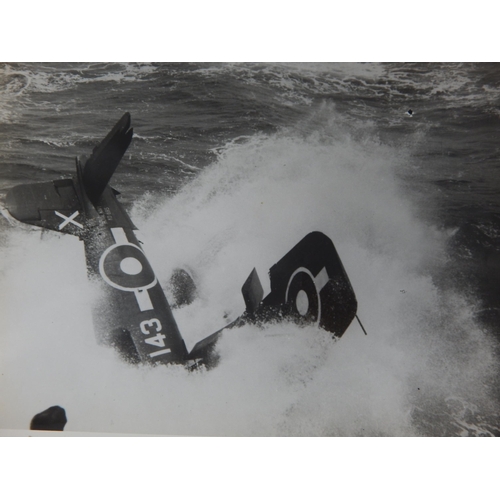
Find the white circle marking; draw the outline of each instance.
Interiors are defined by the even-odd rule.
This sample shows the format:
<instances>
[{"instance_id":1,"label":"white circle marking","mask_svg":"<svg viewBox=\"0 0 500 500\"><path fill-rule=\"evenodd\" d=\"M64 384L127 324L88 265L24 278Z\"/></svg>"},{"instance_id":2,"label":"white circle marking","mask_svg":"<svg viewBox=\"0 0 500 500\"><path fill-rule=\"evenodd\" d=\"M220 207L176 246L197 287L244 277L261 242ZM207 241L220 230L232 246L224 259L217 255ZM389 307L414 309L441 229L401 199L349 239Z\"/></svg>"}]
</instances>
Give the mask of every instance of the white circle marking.
<instances>
[{"instance_id":1,"label":"white circle marking","mask_svg":"<svg viewBox=\"0 0 500 500\"><path fill-rule=\"evenodd\" d=\"M297 310L301 316L305 316L307 313L309 309L309 300L306 292L305 291L301 289L298 293L296 297L296 306Z\"/></svg>"},{"instance_id":2,"label":"white circle marking","mask_svg":"<svg viewBox=\"0 0 500 500\"><path fill-rule=\"evenodd\" d=\"M142 270L142 265L139 260L133 257L125 257L120 263L120 267L123 272L129 275L135 275L139 274Z\"/></svg>"},{"instance_id":3,"label":"white circle marking","mask_svg":"<svg viewBox=\"0 0 500 500\"><path fill-rule=\"evenodd\" d=\"M107 275L104 268L104 264L106 259L110 252L119 247L124 246L129 246L136 249L144 255L144 258L146 258L143 251L135 244L127 243L117 243L107 248L101 256L99 263L99 272L103 280L109 285L114 288L119 290L131 292L135 292L139 290L145 290L149 289L153 287L157 284L157 277L153 274L154 278L152 282L148 284L141 287L125 287L118 284L111 280Z\"/></svg>"},{"instance_id":4,"label":"white circle marking","mask_svg":"<svg viewBox=\"0 0 500 500\"><path fill-rule=\"evenodd\" d=\"M295 276L300 272L304 272L310 276L312 280L315 285L318 301L318 317L315 324L319 324L321 317L321 300L316 286L315 279L311 272L307 268L303 267L298 267L291 276L288 283L285 295L285 302L288 302L288 295L290 286ZM297 299L296 297L296 306L298 309ZM300 289L299 294L301 290Z\"/></svg>"}]
</instances>

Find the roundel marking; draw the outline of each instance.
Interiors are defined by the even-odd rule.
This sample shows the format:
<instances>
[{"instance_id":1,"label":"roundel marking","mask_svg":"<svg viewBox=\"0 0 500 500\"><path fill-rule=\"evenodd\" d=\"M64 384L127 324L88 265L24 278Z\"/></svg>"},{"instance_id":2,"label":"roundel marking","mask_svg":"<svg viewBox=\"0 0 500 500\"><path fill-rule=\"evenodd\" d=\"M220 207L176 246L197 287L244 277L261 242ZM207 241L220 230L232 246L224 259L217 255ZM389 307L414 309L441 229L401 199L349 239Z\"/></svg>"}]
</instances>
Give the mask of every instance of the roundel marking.
<instances>
[{"instance_id":1,"label":"roundel marking","mask_svg":"<svg viewBox=\"0 0 500 500\"><path fill-rule=\"evenodd\" d=\"M111 246L105 250L100 259L99 266L99 270L102 277L106 283L115 288L124 291L136 291L150 288L157 284L157 279L143 251L137 246L131 243L119 243Z\"/></svg>"},{"instance_id":2,"label":"roundel marking","mask_svg":"<svg viewBox=\"0 0 500 500\"><path fill-rule=\"evenodd\" d=\"M315 278L307 268L301 267L294 271L289 280L285 295L285 301L291 308L293 313L298 314L301 318L314 324L318 324L321 317L321 303L318 291L315 282Z\"/></svg>"}]
</instances>

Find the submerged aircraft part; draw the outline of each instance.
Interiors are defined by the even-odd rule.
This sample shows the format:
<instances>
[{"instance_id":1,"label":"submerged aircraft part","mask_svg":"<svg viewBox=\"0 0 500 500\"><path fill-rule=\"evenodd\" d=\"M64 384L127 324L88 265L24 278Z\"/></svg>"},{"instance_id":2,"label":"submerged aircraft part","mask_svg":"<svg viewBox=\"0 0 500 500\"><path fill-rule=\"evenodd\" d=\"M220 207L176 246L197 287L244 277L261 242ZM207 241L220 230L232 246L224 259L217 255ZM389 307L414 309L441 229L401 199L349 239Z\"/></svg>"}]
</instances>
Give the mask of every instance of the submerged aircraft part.
<instances>
[{"instance_id":1,"label":"submerged aircraft part","mask_svg":"<svg viewBox=\"0 0 500 500\"><path fill-rule=\"evenodd\" d=\"M238 319L197 343L192 350L188 352L164 292L134 232L137 229L117 198L118 192L109 186L109 182L133 137L129 112L125 114L95 150L87 161L76 158L76 174L70 179L16 186L7 193L5 204L10 215L21 222L79 237L83 241L89 279L101 287L103 298L94 306L93 317L98 342L116 348L125 360L134 363L184 363L189 366L200 363L210 366L216 364L215 344L223 331L251 322L259 324L279 320L292 320L300 324L315 324L337 337L342 336L356 315L357 301L348 277L332 241L324 233L312 232L306 236L269 270L271 292L263 298L263 287L254 268L242 288L246 309ZM196 293L192 277L185 271L177 269L171 281L176 308L192 302Z\"/></svg>"}]
</instances>

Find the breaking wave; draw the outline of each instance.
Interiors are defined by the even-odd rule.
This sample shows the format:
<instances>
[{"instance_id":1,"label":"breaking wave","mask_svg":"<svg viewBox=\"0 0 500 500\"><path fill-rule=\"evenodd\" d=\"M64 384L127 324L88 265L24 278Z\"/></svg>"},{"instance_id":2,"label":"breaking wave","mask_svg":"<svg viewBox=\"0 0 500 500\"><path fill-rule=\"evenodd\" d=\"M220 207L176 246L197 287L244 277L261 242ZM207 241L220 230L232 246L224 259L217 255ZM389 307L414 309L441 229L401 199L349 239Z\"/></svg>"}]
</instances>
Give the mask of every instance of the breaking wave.
<instances>
[{"instance_id":1,"label":"breaking wave","mask_svg":"<svg viewBox=\"0 0 500 500\"><path fill-rule=\"evenodd\" d=\"M476 302L473 296L437 287L434 276L445 263L447 235L421 221L398 180L398 172L412 167L411 152L395 149L369 137L355 140L337 130L331 121L321 131L306 135L291 131L273 135L255 135L217 150L217 160L174 196L166 199L145 195L131 210L146 252L161 282L166 284L174 267L188 267L198 284L198 297L192 305L174 311L188 348L242 312L244 305L239 289L254 266L268 292L267 270L306 234L316 229L328 235L336 246L358 298L358 312L369 334L365 336L355 321L337 343L325 332L284 323L261 329L251 325L225 333L218 345L221 361L217 369L189 372L179 366L134 367L121 362L113 351L95 344L90 315L91 291L86 279L82 245L73 238L18 229L12 230L0 269L4 286L0 315L2 324L0 389L5 401L0 426L6 428L26 427L34 414L55 403L64 407L68 415L66 430L194 435L327 435L343 436L376 435L489 435L497 430L490 422L478 421L475 414L497 415L490 391L493 378L497 376L491 340L474 319Z\"/></svg>"}]
</instances>

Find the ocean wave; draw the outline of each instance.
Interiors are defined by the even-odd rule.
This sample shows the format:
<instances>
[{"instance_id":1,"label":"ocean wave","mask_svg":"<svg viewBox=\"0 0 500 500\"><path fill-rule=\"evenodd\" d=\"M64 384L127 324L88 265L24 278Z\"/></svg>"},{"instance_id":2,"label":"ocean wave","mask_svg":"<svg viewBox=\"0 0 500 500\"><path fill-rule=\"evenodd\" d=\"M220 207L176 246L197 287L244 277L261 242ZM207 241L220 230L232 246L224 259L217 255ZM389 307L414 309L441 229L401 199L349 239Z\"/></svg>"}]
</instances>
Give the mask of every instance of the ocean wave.
<instances>
[{"instance_id":1,"label":"ocean wave","mask_svg":"<svg viewBox=\"0 0 500 500\"><path fill-rule=\"evenodd\" d=\"M156 66L151 64L117 63L108 64L102 63L91 64L53 65L35 65L18 63L14 66L6 65L3 71L7 78L20 80L24 82L21 91L48 93L58 92L70 89L78 85L100 82L128 83L148 77L156 71Z\"/></svg>"}]
</instances>

